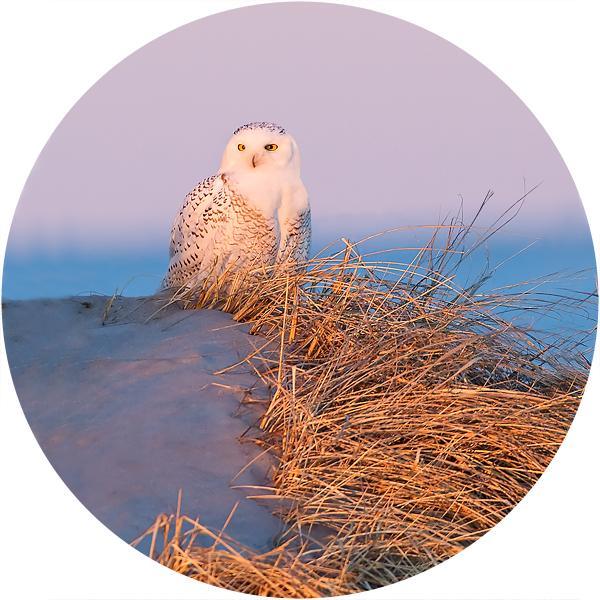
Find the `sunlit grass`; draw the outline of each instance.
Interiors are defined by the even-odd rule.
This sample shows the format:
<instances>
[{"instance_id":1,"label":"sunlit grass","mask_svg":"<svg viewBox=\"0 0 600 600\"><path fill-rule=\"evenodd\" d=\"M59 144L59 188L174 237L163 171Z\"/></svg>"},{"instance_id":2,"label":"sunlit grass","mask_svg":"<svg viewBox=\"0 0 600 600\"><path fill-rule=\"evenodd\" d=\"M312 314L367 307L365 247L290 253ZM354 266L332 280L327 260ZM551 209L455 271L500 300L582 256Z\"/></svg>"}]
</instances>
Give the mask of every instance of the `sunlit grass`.
<instances>
[{"instance_id":1,"label":"sunlit grass","mask_svg":"<svg viewBox=\"0 0 600 600\"><path fill-rule=\"evenodd\" d=\"M554 456L574 416L587 379L590 359L580 338L550 338L514 324L509 316L522 311L596 310L596 293L548 295L529 285L482 292L489 271L467 286L460 287L455 274L486 233L469 245L474 228L455 221L432 229L432 238L408 264L388 261L384 252L361 256L361 245L343 241L341 250L330 249L297 268L224 274L203 288L173 290L172 299L186 309L217 307L250 324L252 332L264 338L246 361L273 392L260 424L259 443L277 458L271 488L247 489L248 495L269 503L288 528L269 553L260 554L182 515L160 516L146 535L153 536L152 553L159 562L198 580L246 593L286 597L318 597L356 592L392 583L427 569L462 550L499 522L526 494Z\"/></svg>"}]
</instances>

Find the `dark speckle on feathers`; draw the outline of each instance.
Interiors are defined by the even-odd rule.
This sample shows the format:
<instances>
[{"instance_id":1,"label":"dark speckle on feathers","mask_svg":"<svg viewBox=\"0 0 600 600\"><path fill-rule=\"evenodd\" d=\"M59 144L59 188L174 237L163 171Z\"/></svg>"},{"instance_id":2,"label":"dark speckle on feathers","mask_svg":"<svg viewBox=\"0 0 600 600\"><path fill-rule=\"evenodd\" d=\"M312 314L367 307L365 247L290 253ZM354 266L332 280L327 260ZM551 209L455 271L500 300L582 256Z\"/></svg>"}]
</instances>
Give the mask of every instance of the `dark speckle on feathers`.
<instances>
[{"instance_id":1,"label":"dark speckle on feathers","mask_svg":"<svg viewBox=\"0 0 600 600\"><path fill-rule=\"evenodd\" d=\"M277 133L282 135L286 134L286 130L282 127L274 123L270 122L253 122L241 126L234 131L233 135L236 135L241 132L247 130L252 130L263 129L272 133Z\"/></svg>"}]
</instances>

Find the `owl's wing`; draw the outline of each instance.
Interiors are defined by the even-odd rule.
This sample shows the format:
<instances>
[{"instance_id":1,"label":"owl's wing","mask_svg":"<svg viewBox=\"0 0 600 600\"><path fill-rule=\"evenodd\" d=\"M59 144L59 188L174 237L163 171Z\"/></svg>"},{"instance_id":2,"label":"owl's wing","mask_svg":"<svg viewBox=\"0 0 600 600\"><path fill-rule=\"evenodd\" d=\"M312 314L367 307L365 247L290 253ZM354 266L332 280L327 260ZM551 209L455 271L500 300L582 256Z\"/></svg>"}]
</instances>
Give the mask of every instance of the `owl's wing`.
<instances>
[{"instance_id":1,"label":"owl's wing","mask_svg":"<svg viewBox=\"0 0 600 600\"><path fill-rule=\"evenodd\" d=\"M169 251L170 261L163 285L167 287L182 285L200 270L210 268L207 263L212 255L211 251L217 238L222 234L223 223L227 221L226 214L230 207L230 197L224 176L220 175L214 175L200 182L192 191L187 194L185 201L174 221L171 232Z\"/></svg>"},{"instance_id":2,"label":"owl's wing","mask_svg":"<svg viewBox=\"0 0 600 600\"><path fill-rule=\"evenodd\" d=\"M308 207L294 219L287 222L287 238L285 246L282 253L282 262L303 262L307 260L310 251L311 235L311 218L310 207Z\"/></svg>"},{"instance_id":3,"label":"owl's wing","mask_svg":"<svg viewBox=\"0 0 600 600\"><path fill-rule=\"evenodd\" d=\"M194 189L187 194L183 205L175 219L171 231L169 254L171 258L185 250L193 239L201 239L205 237L210 226L213 206L223 189L223 181L220 176L215 175L201 181Z\"/></svg>"}]
</instances>

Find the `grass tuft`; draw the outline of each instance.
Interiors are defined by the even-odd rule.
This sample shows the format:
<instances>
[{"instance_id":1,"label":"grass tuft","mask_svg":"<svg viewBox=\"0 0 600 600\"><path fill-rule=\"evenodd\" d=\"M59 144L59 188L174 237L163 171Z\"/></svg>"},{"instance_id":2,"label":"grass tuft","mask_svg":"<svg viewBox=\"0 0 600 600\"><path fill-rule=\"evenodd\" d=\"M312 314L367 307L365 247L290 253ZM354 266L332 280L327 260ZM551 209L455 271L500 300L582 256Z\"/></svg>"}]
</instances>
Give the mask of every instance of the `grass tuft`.
<instances>
[{"instance_id":1,"label":"grass tuft","mask_svg":"<svg viewBox=\"0 0 600 600\"><path fill-rule=\"evenodd\" d=\"M246 361L273 392L260 422L260 442L277 458L272 490L248 490L248 495L269 502L288 528L271 552L260 554L181 515L161 516L145 535L162 539L158 562L196 579L240 592L277 597L318 597L352 593L382 586L414 575L459 552L494 526L523 498L551 461L575 415L588 375L589 359L578 340L555 337L552 342L509 318L520 311L594 310L597 294L550 296L524 286L484 292L494 272L488 269L473 283L459 285L457 274L468 256L487 234L467 245L474 226L454 222L433 229L431 239L408 263L389 261L385 252L361 254L361 245L343 240L342 248L321 254L295 269L230 273L203 289L175 289L170 300L188 308L221 308L265 339Z\"/></svg>"}]
</instances>

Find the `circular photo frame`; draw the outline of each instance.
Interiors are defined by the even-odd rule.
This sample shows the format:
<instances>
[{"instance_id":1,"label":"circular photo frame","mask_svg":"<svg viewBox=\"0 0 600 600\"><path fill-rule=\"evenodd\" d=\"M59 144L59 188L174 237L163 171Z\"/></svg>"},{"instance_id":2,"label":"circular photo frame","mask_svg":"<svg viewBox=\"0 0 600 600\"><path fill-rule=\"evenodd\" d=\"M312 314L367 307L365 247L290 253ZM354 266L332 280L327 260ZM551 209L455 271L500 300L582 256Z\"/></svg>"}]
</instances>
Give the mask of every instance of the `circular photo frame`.
<instances>
[{"instance_id":1,"label":"circular photo frame","mask_svg":"<svg viewBox=\"0 0 600 600\"><path fill-rule=\"evenodd\" d=\"M151 42L114 67L79 100L53 133L30 174L14 216L3 271L3 322L6 350L17 395L40 446L69 489L111 531L159 563L199 581L248 594L281 597L328 597L372 590L419 574L466 548L501 521L530 490L555 455L575 415L590 371L597 321L596 268L590 230L575 184L551 139L525 105L493 73L452 44L410 23L375 12L334 4L288 2L237 9L192 22Z\"/></svg>"}]
</instances>

